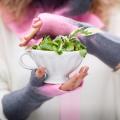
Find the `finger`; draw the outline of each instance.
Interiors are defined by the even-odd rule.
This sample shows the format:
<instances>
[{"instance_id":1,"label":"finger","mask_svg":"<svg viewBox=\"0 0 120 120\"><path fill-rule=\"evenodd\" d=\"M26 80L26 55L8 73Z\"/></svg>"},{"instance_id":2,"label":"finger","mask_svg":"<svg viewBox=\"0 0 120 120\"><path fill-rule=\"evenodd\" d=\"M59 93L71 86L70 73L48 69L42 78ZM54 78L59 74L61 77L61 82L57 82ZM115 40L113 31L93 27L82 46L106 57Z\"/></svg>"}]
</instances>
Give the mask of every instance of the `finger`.
<instances>
[{"instance_id":1,"label":"finger","mask_svg":"<svg viewBox=\"0 0 120 120\"><path fill-rule=\"evenodd\" d=\"M69 77L69 81L74 82L76 82L77 78L78 80L79 74L77 73L75 74L70 78Z\"/></svg>"},{"instance_id":2,"label":"finger","mask_svg":"<svg viewBox=\"0 0 120 120\"><path fill-rule=\"evenodd\" d=\"M45 75L46 71L45 73L45 68L41 68L43 67L39 68L36 70L36 76L39 78L41 78Z\"/></svg>"},{"instance_id":3,"label":"finger","mask_svg":"<svg viewBox=\"0 0 120 120\"><path fill-rule=\"evenodd\" d=\"M21 47L26 46L27 45L29 41L24 38L22 38L21 41L22 42L18 45Z\"/></svg>"},{"instance_id":4,"label":"finger","mask_svg":"<svg viewBox=\"0 0 120 120\"><path fill-rule=\"evenodd\" d=\"M83 71L84 73L88 72L89 68L88 66L85 66Z\"/></svg>"},{"instance_id":5,"label":"finger","mask_svg":"<svg viewBox=\"0 0 120 120\"><path fill-rule=\"evenodd\" d=\"M36 34L33 38L34 40L38 40L42 41L44 39L41 38L41 34L39 35L40 34Z\"/></svg>"},{"instance_id":6,"label":"finger","mask_svg":"<svg viewBox=\"0 0 120 120\"><path fill-rule=\"evenodd\" d=\"M32 24L36 23L36 22L41 20L39 19L41 18L38 17L34 18Z\"/></svg>"},{"instance_id":7,"label":"finger","mask_svg":"<svg viewBox=\"0 0 120 120\"><path fill-rule=\"evenodd\" d=\"M82 66L79 71L79 73L83 72L84 68L83 66Z\"/></svg>"},{"instance_id":8,"label":"finger","mask_svg":"<svg viewBox=\"0 0 120 120\"><path fill-rule=\"evenodd\" d=\"M33 39L33 38L37 32L38 32L40 28L31 28L31 29L27 35L26 34L25 39L29 41L29 40Z\"/></svg>"},{"instance_id":9,"label":"finger","mask_svg":"<svg viewBox=\"0 0 120 120\"><path fill-rule=\"evenodd\" d=\"M76 88L80 87L83 81L88 74L87 72L86 75L85 73L82 77L80 76L79 76L74 86L76 87L74 88Z\"/></svg>"},{"instance_id":10,"label":"finger","mask_svg":"<svg viewBox=\"0 0 120 120\"><path fill-rule=\"evenodd\" d=\"M84 66L80 69L78 79L81 80L82 79L83 80L88 74L89 67L88 66Z\"/></svg>"},{"instance_id":11,"label":"finger","mask_svg":"<svg viewBox=\"0 0 120 120\"><path fill-rule=\"evenodd\" d=\"M35 28L39 28L39 30L42 24L42 22L40 21L35 22L37 23L32 24L32 27Z\"/></svg>"},{"instance_id":12,"label":"finger","mask_svg":"<svg viewBox=\"0 0 120 120\"><path fill-rule=\"evenodd\" d=\"M42 22L40 21L36 23L37 24L32 25L32 27L28 35L26 35L26 39L28 40L32 39L35 35L40 29L42 25Z\"/></svg>"},{"instance_id":13,"label":"finger","mask_svg":"<svg viewBox=\"0 0 120 120\"><path fill-rule=\"evenodd\" d=\"M84 80L85 78L88 74L87 72L85 73L80 73L78 77L78 81Z\"/></svg>"},{"instance_id":14,"label":"finger","mask_svg":"<svg viewBox=\"0 0 120 120\"><path fill-rule=\"evenodd\" d=\"M82 73L84 74L80 74L78 77L79 81L81 78L82 80L89 74L87 73Z\"/></svg>"},{"instance_id":15,"label":"finger","mask_svg":"<svg viewBox=\"0 0 120 120\"><path fill-rule=\"evenodd\" d=\"M41 77L44 76L45 72L44 70L37 70L36 73L37 71L37 75Z\"/></svg>"},{"instance_id":16,"label":"finger","mask_svg":"<svg viewBox=\"0 0 120 120\"><path fill-rule=\"evenodd\" d=\"M38 29L34 28L32 28L30 32L22 39L20 44L19 45L20 47L27 46L27 45L30 41L30 40L34 38L35 35L38 31Z\"/></svg>"},{"instance_id":17,"label":"finger","mask_svg":"<svg viewBox=\"0 0 120 120\"><path fill-rule=\"evenodd\" d=\"M46 71L46 68L42 66L41 66L36 70L41 71Z\"/></svg>"},{"instance_id":18,"label":"finger","mask_svg":"<svg viewBox=\"0 0 120 120\"><path fill-rule=\"evenodd\" d=\"M47 69L45 67L41 65L41 66L38 67L38 69Z\"/></svg>"},{"instance_id":19,"label":"finger","mask_svg":"<svg viewBox=\"0 0 120 120\"><path fill-rule=\"evenodd\" d=\"M66 77L71 78L75 75L78 74L79 74L79 72L75 70L76 71L69 72L66 76Z\"/></svg>"},{"instance_id":20,"label":"finger","mask_svg":"<svg viewBox=\"0 0 120 120\"><path fill-rule=\"evenodd\" d=\"M85 66L81 67L81 68L79 72L80 73L86 73L89 69L89 67L88 66Z\"/></svg>"},{"instance_id":21,"label":"finger","mask_svg":"<svg viewBox=\"0 0 120 120\"><path fill-rule=\"evenodd\" d=\"M27 35L25 35L24 39L22 39L21 43L19 45L20 47L27 46L27 45L31 39L33 39L35 35L40 29L42 25L42 22L40 21L38 22L32 26L32 27Z\"/></svg>"}]
</instances>

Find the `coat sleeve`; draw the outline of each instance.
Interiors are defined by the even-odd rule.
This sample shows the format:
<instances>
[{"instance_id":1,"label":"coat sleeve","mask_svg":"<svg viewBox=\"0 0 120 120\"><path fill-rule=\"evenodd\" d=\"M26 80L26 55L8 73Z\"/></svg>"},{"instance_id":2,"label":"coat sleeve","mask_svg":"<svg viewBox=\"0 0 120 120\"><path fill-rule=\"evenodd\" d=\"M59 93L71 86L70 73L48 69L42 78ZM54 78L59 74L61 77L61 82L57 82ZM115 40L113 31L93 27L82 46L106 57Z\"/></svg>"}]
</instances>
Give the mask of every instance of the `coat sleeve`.
<instances>
[{"instance_id":1,"label":"coat sleeve","mask_svg":"<svg viewBox=\"0 0 120 120\"><path fill-rule=\"evenodd\" d=\"M2 103L3 96L5 96L5 95L10 93L9 84L8 85L9 81L8 83L9 79L9 75L6 62L5 57L5 53L4 55L5 52L3 48L4 48L4 39L6 39L2 36L4 36L4 28L1 18L0 19L0 120L6 120L6 118L3 112L3 108Z\"/></svg>"},{"instance_id":2,"label":"coat sleeve","mask_svg":"<svg viewBox=\"0 0 120 120\"><path fill-rule=\"evenodd\" d=\"M0 119L2 120L6 120L6 119L3 113L2 100L3 96L9 93L10 91L9 92L9 87L8 82L9 76L7 72L7 67L3 58L1 51L1 48L0 51ZM1 42L1 38L0 40Z\"/></svg>"},{"instance_id":3,"label":"coat sleeve","mask_svg":"<svg viewBox=\"0 0 120 120\"><path fill-rule=\"evenodd\" d=\"M87 46L87 49L88 53L95 55L97 57L106 64L110 67L114 69L115 71L119 69L120 69L120 53L119 55L120 47L120 37L115 36L110 34L110 33L104 31L98 30L95 28L93 29L97 31L94 34L87 36L80 37L80 41Z\"/></svg>"}]
</instances>

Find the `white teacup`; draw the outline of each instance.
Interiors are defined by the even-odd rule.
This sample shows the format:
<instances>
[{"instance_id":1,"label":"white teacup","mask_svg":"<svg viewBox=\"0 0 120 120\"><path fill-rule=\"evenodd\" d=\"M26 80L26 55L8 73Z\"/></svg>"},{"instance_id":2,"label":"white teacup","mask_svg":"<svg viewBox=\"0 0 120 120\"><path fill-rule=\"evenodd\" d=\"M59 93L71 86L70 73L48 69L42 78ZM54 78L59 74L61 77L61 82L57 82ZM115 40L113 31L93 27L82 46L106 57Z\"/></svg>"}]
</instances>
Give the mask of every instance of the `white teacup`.
<instances>
[{"instance_id":1,"label":"white teacup","mask_svg":"<svg viewBox=\"0 0 120 120\"><path fill-rule=\"evenodd\" d=\"M48 79L44 81L46 82L44 83L48 83L55 84L64 83L67 79L68 81L68 77L67 75L74 70L79 66L83 59L80 55L79 51L65 52L64 51L62 55L58 55L56 52L52 51L36 50L29 50L31 51L26 51L20 58L20 62L23 67L27 69L34 69L32 68L31 67L24 64L23 56L28 55L30 56L37 66L37 67L42 66L44 66L47 70L48 75Z\"/></svg>"}]
</instances>

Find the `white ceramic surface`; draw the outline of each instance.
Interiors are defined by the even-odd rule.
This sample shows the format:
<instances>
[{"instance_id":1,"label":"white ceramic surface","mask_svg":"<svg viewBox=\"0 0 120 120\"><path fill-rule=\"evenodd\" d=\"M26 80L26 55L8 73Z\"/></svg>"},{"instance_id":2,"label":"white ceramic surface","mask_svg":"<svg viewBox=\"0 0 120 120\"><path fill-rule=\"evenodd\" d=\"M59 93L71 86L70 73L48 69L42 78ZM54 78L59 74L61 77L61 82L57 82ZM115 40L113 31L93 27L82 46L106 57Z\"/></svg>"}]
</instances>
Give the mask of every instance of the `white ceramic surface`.
<instances>
[{"instance_id":1,"label":"white ceramic surface","mask_svg":"<svg viewBox=\"0 0 120 120\"><path fill-rule=\"evenodd\" d=\"M67 52L63 52L63 54L61 55L59 55L53 51L34 50L30 50L32 51L27 51L26 53L21 56L21 64L24 68L33 69L29 67L27 67L24 63L23 56L27 54L28 55L29 55L38 67L40 66L44 66L47 70L49 78L48 76L48 79L44 82L53 84L64 83L67 79L68 81L68 79L67 75L78 67L82 61L83 58L80 55L79 51Z\"/></svg>"}]
</instances>

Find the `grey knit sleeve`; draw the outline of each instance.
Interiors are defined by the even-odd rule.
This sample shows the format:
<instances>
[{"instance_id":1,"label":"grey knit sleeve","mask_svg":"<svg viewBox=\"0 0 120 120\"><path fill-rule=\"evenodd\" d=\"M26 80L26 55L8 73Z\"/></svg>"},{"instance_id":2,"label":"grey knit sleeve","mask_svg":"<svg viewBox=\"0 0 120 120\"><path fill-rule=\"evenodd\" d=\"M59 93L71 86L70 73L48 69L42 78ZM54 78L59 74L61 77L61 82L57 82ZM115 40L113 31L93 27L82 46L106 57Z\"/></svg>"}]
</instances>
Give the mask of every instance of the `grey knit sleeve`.
<instances>
[{"instance_id":1,"label":"grey knit sleeve","mask_svg":"<svg viewBox=\"0 0 120 120\"><path fill-rule=\"evenodd\" d=\"M80 37L80 41L87 46L87 49L89 53L95 55L97 57L109 66L114 69L116 69L116 67L119 63L120 65L120 38L118 37L113 36L110 34L106 32L99 32L101 33L97 33L90 36L84 37Z\"/></svg>"},{"instance_id":2,"label":"grey knit sleeve","mask_svg":"<svg viewBox=\"0 0 120 120\"><path fill-rule=\"evenodd\" d=\"M44 78L38 79L35 75L35 70L33 70L31 74L30 82L25 88L12 92L9 94L3 97L2 101L3 109L5 115L8 120L26 120L33 111L39 107L46 101L50 99L51 98L44 95L40 94L40 90L38 93L37 87L39 87L43 85L44 83L45 78L46 80L46 76L42 77Z\"/></svg>"}]
</instances>

